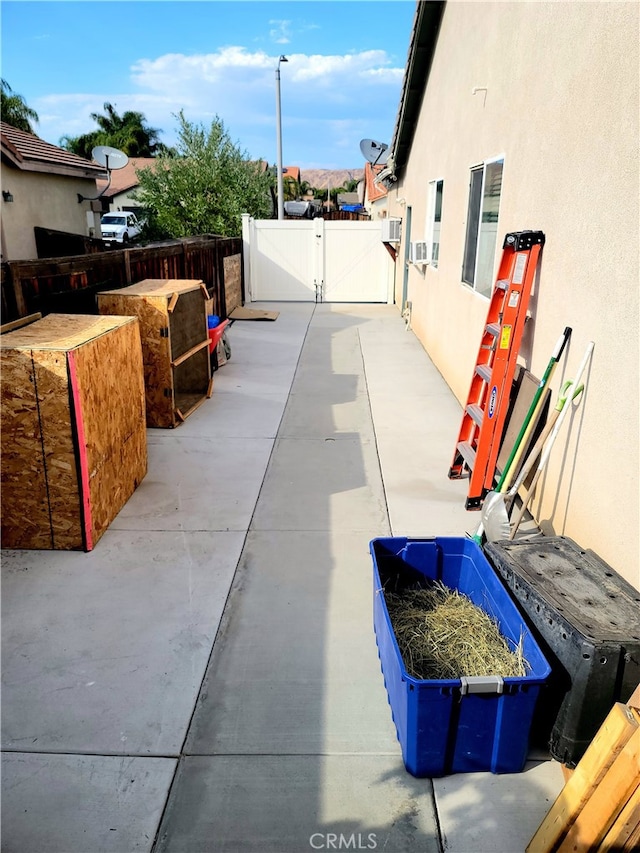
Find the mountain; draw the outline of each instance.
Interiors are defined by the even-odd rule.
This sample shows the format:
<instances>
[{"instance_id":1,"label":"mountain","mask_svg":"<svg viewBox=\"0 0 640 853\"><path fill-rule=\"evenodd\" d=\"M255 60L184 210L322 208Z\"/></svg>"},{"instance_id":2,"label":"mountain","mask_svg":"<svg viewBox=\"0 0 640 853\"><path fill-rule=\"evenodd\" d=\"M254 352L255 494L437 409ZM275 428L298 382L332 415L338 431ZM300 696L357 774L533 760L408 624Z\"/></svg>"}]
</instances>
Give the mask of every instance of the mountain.
<instances>
[{"instance_id":1,"label":"mountain","mask_svg":"<svg viewBox=\"0 0 640 853\"><path fill-rule=\"evenodd\" d=\"M362 179L364 175L364 169L345 169L337 170L315 169L301 169L301 180L306 182L312 187L318 189L336 188L342 186L350 179L358 180Z\"/></svg>"}]
</instances>

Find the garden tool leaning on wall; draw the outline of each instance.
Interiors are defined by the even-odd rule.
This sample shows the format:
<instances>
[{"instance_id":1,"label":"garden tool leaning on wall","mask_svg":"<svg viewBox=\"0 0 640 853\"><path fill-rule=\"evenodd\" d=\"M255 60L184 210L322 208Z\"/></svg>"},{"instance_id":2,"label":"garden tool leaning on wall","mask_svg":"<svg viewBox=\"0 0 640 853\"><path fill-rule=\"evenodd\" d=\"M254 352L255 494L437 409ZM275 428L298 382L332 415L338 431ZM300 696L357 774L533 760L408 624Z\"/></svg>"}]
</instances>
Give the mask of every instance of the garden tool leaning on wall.
<instances>
[{"instance_id":1,"label":"garden tool leaning on wall","mask_svg":"<svg viewBox=\"0 0 640 853\"><path fill-rule=\"evenodd\" d=\"M562 353L571 335L572 328L566 327L557 342L544 374L540 382L506 463L500 479L495 491L488 492L484 500L482 511L481 521L472 539L481 545L485 525L485 521L491 512L497 495L507 488L511 480L512 473L516 470L528 441L531 432L536 422L544 401L543 392L549 384Z\"/></svg>"},{"instance_id":2,"label":"garden tool leaning on wall","mask_svg":"<svg viewBox=\"0 0 640 853\"><path fill-rule=\"evenodd\" d=\"M563 419L571 408L570 404L559 412L553 428L543 448L535 474L518 512L514 519L509 538L513 539L522 520L541 474L547 463L554 443L560 430ZM595 343L589 342L576 378L568 390L566 397L572 401L576 399L580 400L585 385L578 385L584 371L591 356Z\"/></svg>"},{"instance_id":3,"label":"garden tool leaning on wall","mask_svg":"<svg viewBox=\"0 0 640 853\"><path fill-rule=\"evenodd\" d=\"M543 431L535 444L511 488L503 493L496 493L483 518L487 541L496 541L509 538L513 539L526 510L536 484L548 460L550 453L563 421L571 407L566 405L568 399L579 402L584 389L584 384L580 382L594 347L594 342L589 342L575 379L565 382L559 394L558 400ZM519 490L539 457L540 459L536 473L512 527L509 520L509 512Z\"/></svg>"}]
</instances>

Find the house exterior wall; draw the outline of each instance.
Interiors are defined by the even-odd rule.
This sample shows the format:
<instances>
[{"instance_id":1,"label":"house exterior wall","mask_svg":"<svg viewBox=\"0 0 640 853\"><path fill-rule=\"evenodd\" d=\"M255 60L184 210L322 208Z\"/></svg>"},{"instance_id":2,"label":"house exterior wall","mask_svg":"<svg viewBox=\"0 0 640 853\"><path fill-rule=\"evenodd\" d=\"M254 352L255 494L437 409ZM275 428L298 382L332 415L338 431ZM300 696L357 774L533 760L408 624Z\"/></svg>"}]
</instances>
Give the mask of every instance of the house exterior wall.
<instances>
[{"instance_id":1,"label":"house exterior wall","mask_svg":"<svg viewBox=\"0 0 640 853\"><path fill-rule=\"evenodd\" d=\"M639 400L638 231L638 49L639 7L636 3L450 2L446 5L428 82L406 167L389 199L389 215L404 216L404 209L393 200L403 196L412 209L412 235L403 234L403 241L425 239L428 181L444 180L439 268L410 266L407 299L412 303L411 326L462 405L466 399L489 301L461 282L471 166L503 154L504 160L494 275L505 233L529 229L544 231L546 239L533 292L520 360L541 378L558 336L568 324L573 330L570 346L554 377L553 394L575 371L590 340L596 342L585 395L571 422L567 417L532 507L544 532L566 535L596 552L640 590L638 475ZM402 304L403 260L398 260L395 301ZM404 258L404 241L397 258Z\"/></svg>"},{"instance_id":2,"label":"house exterior wall","mask_svg":"<svg viewBox=\"0 0 640 853\"><path fill-rule=\"evenodd\" d=\"M134 189L114 195L109 201L109 209L111 212L115 212L123 210L141 210L142 206L138 200L132 197L130 193L134 193L136 188Z\"/></svg>"},{"instance_id":3,"label":"house exterior wall","mask_svg":"<svg viewBox=\"0 0 640 853\"><path fill-rule=\"evenodd\" d=\"M20 260L37 258L34 230L35 225L90 237L88 218L89 202L78 203L77 194L92 196L97 195L95 180L30 172L3 167L2 174L3 190L10 191L14 198L12 203L2 202L2 244L3 260Z\"/></svg>"}]
</instances>

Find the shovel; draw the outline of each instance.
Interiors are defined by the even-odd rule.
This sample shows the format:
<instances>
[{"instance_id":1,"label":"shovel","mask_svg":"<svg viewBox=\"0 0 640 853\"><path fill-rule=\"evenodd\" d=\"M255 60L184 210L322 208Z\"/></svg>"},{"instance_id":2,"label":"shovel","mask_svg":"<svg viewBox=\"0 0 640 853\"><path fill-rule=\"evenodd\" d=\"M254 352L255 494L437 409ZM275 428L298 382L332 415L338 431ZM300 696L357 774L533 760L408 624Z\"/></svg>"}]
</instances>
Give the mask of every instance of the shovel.
<instances>
[{"instance_id":1,"label":"shovel","mask_svg":"<svg viewBox=\"0 0 640 853\"><path fill-rule=\"evenodd\" d=\"M508 491L502 492L492 492L488 494L483 507L483 516L486 539L492 542L514 537L510 533L509 511L517 493L536 462L559 417L565 406L569 390L574 383L569 379L562 387L556 404L542 432L527 458L516 480ZM580 384L574 391L572 399L577 399L583 390L584 386Z\"/></svg>"},{"instance_id":2,"label":"shovel","mask_svg":"<svg viewBox=\"0 0 640 853\"><path fill-rule=\"evenodd\" d=\"M516 469L529 436L543 402L543 392L551 380L554 371L572 332L571 327L566 327L557 342L544 374L540 382L507 461L495 491L490 491L484 499L480 523L472 538L476 543L481 544L485 526L485 521L496 501L495 496L506 490L509 484L512 471Z\"/></svg>"}]
</instances>

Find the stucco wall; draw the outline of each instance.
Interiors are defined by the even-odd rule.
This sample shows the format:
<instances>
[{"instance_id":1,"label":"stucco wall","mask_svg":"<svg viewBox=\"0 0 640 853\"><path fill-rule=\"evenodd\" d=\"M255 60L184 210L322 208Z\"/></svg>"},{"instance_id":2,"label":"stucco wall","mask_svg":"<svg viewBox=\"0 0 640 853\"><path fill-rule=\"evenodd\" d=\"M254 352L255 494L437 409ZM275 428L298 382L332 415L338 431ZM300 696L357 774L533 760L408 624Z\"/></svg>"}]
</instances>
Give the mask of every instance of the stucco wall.
<instances>
[{"instance_id":1,"label":"stucco wall","mask_svg":"<svg viewBox=\"0 0 640 853\"><path fill-rule=\"evenodd\" d=\"M2 203L3 260L35 259L37 255L33 226L39 226L90 237L87 216L90 204L86 201L80 204L77 200L77 193L91 197L97 194L95 180L42 174L3 167L2 174L3 190L11 192L14 198L13 203Z\"/></svg>"},{"instance_id":2,"label":"stucco wall","mask_svg":"<svg viewBox=\"0 0 640 853\"><path fill-rule=\"evenodd\" d=\"M406 170L390 200L389 215L406 216L403 206L393 204L393 197L404 197L412 209L412 240L424 239L428 181L444 179L439 269L410 267L407 298L412 302L411 326L462 404L466 398L489 301L461 283L470 167L499 155L505 155L495 263L506 232L528 229L543 230L547 238L531 303L521 360L540 378L556 341L566 324L573 328L572 343L554 378L554 397L562 380L571 377L591 339L596 345L588 377L587 392L571 423L567 419L533 506L544 531L567 535L596 552L640 589L638 477L638 363L638 116L638 42L639 6L635 3L449 3L446 7L430 77ZM402 268L396 274L396 303L402 299Z\"/></svg>"}]
</instances>

